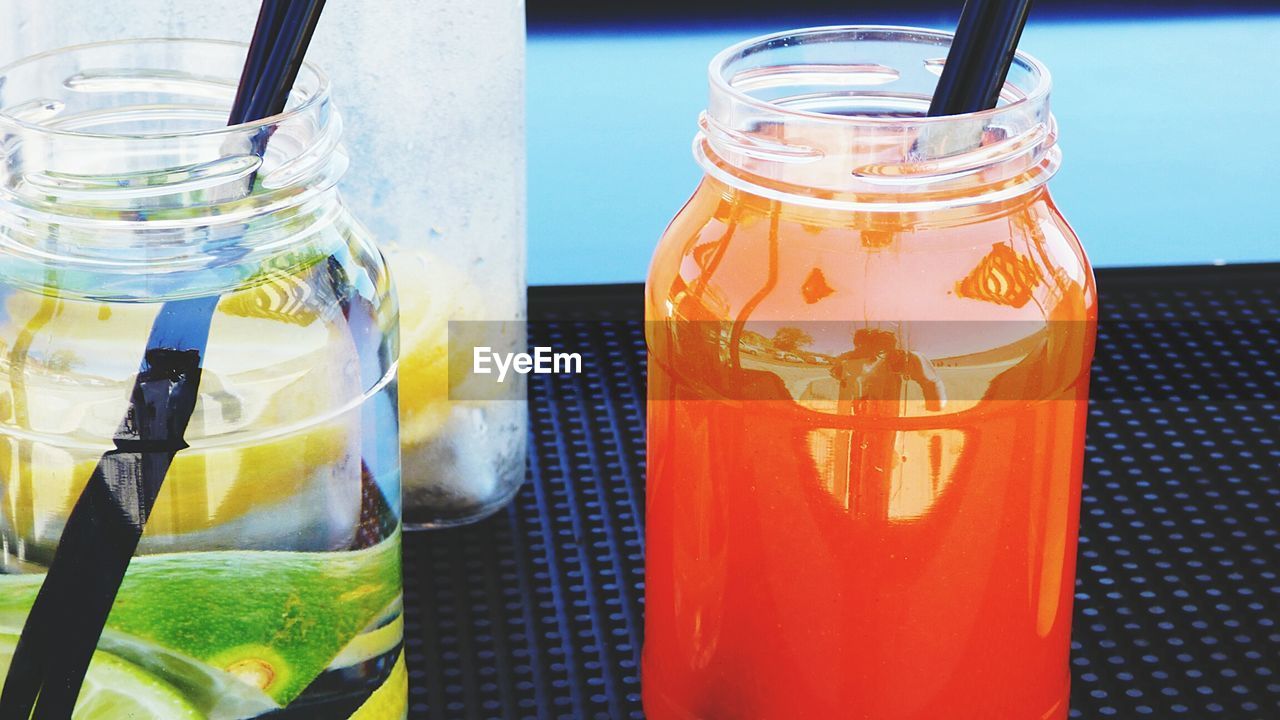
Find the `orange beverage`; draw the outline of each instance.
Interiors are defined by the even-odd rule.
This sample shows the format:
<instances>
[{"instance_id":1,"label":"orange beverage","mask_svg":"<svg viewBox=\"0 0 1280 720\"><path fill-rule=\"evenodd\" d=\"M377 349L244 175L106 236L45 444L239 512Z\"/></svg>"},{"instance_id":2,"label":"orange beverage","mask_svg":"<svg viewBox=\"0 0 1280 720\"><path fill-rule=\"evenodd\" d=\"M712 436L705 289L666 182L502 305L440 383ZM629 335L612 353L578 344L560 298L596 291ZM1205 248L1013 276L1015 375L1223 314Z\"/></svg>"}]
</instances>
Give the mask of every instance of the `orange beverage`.
<instances>
[{"instance_id":1,"label":"orange beverage","mask_svg":"<svg viewBox=\"0 0 1280 720\"><path fill-rule=\"evenodd\" d=\"M799 719L917 720L934 719L1055 720L1067 718L1069 641L1089 368L1096 324L1094 285L1085 255L1043 185L1059 165L1045 70L1027 56L1016 59L1002 105L983 114L922 119L947 35L892 28L825 28L760 39L729 49L712 62L712 98L694 151L708 174L666 232L655 254L647 288L649 370L644 707L650 720Z\"/></svg>"}]
</instances>

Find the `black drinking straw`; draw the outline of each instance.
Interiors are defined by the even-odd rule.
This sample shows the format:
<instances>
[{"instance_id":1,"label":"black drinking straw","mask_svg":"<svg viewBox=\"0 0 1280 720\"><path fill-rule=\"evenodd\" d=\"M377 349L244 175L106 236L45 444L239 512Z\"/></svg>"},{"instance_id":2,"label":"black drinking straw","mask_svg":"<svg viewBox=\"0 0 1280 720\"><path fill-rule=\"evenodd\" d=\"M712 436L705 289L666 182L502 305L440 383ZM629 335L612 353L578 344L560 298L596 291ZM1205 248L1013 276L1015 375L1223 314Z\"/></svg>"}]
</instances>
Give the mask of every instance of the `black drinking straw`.
<instances>
[{"instance_id":1,"label":"black drinking straw","mask_svg":"<svg viewBox=\"0 0 1280 720\"><path fill-rule=\"evenodd\" d=\"M256 85L243 122L247 122L282 112L297 76L326 0L300 0L289 3L283 19L284 28L273 47L267 60L267 70Z\"/></svg>"},{"instance_id":2,"label":"black drinking straw","mask_svg":"<svg viewBox=\"0 0 1280 720\"><path fill-rule=\"evenodd\" d=\"M68 517L48 572L24 625L0 697L0 720L69 720L105 623L174 455L187 447L183 437L195 407L203 359L217 296L164 302L152 328L127 409L113 440L116 449L104 453ZM228 124L254 121L282 112L324 4L323 0L264 0Z\"/></svg>"},{"instance_id":3,"label":"black drinking straw","mask_svg":"<svg viewBox=\"0 0 1280 720\"><path fill-rule=\"evenodd\" d=\"M1013 59L1031 4L1031 0L966 0L955 35L928 111L928 116L942 116L981 111L995 107Z\"/></svg>"},{"instance_id":4,"label":"black drinking straw","mask_svg":"<svg viewBox=\"0 0 1280 720\"><path fill-rule=\"evenodd\" d=\"M235 125L246 121L246 112L255 89L266 68L268 57L274 45L274 39L279 36L286 11L287 0L263 0L238 87L228 124Z\"/></svg>"}]
</instances>

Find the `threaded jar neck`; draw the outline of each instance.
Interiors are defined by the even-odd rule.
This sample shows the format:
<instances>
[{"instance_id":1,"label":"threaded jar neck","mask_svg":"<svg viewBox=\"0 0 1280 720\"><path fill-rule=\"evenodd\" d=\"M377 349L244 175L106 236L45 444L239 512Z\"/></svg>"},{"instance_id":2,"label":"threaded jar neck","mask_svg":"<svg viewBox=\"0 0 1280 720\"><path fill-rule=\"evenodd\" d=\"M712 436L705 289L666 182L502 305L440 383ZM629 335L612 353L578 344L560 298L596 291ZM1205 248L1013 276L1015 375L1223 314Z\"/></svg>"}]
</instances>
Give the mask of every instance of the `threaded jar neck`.
<instances>
[{"instance_id":1,"label":"threaded jar neck","mask_svg":"<svg viewBox=\"0 0 1280 720\"><path fill-rule=\"evenodd\" d=\"M998 107L986 111L946 117L926 117L928 105L946 57L952 35L940 31L878 26L837 26L780 33L750 40L723 51L710 64L710 98L695 141L695 155L709 174L730 185L785 202L862 211L923 211L990 202L1023 194L1048 181L1059 165L1055 124L1049 109L1050 76L1038 61L1020 52L1015 58Z\"/></svg>"},{"instance_id":2,"label":"threaded jar neck","mask_svg":"<svg viewBox=\"0 0 1280 720\"><path fill-rule=\"evenodd\" d=\"M247 48L243 44L200 40L157 39L94 43L40 54L0 69L0 142L5 161L0 168L0 251L47 263L105 272L147 270L154 273L211 267L299 235L307 224L322 219L336 200L335 185L348 164L340 145L341 121L330 104L328 79L311 65L302 67L285 112L256 122L226 127Z\"/></svg>"}]
</instances>

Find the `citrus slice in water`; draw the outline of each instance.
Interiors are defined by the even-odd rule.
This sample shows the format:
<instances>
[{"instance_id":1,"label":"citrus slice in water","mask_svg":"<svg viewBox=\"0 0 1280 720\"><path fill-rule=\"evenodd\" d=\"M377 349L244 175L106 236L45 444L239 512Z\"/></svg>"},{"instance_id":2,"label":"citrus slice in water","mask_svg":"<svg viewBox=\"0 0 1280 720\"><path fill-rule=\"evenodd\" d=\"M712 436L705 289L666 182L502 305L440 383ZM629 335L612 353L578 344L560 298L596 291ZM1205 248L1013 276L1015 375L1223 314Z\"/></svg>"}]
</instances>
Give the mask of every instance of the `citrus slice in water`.
<instances>
[{"instance_id":1,"label":"citrus slice in water","mask_svg":"<svg viewBox=\"0 0 1280 720\"><path fill-rule=\"evenodd\" d=\"M349 720L403 720L407 715L408 677L404 655L401 653L389 676L351 716Z\"/></svg>"},{"instance_id":2,"label":"citrus slice in water","mask_svg":"<svg viewBox=\"0 0 1280 720\"><path fill-rule=\"evenodd\" d=\"M385 256L395 278L401 318L401 350L398 368L399 401L402 445L415 445L429 439L439 431L449 416L450 362L467 363L470 357L450 357L449 321L484 317L483 299L469 284L466 273L424 253L389 249ZM465 348L455 348L455 352L465 353Z\"/></svg>"},{"instance_id":3,"label":"citrus slice in water","mask_svg":"<svg viewBox=\"0 0 1280 720\"><path fill-rule=\"evenodd\" d=\"M282 706L292 701L401 595L400 538L397 534L372 548L343 552L287 552L233 551L153 555L133 558L106 625L115 632L188 656L257 689ZM24 616L29 610L44 577L39 575L0 576L0 615Z\"/></svg>"},{"instance_id":4,"label":"citrus slice in water","mask_svg":"<svg viewBox=\"0 0 1280 720\"><path fill-rule=\"evenodd\" d=\"M187 436L194 446L177 454L148 522L148 537L181 535L188 546L199 547L201 540L192 534L218 529L273 507L291 502L294 525L327 523L323 505L333 488L351 487L351 505L358 501L359 412L339 412L358 392L359 377L333 345L339 341L337 326L318 322L302 325L283 322L243 297L264 289L260 286L227 294L215 317L198 402ZM0 443L0 468L24 482L0 482L13 517L0 517L0 524L12 523L28 544L42 545L31 533L41 525L43 537L55 536L125 414L132 375L157 311L155 304L115 304L14 292L0 304L0 324L8 325L8 334L29 337L29 344L0 364L0 381L15 388L5 399L22 429L57 430L51 435L66 442ZM240 541L248 528L264 538L279 537L259 516L232 528ZM220 441L217 447L202 447L211 435ZM324 423L301 426L313 418L328 418ZM18 368L22 377L5 377Z\"/></svg>"},{"instance_id":5,"label":"citrus slice in water","mask_svg":"<svg viewBox=\"0 0 1280 720\"><path fill-rule=\"evenodd\" d=\"M389 621L382 624L376 623L351 641L333 661L333 667L348 667L391 652L403 641L404 619L398 603L396 613Z\"/></svg>"},{"instance_id":6,"label":"citrus slice in water","mask_svg":"<svg viewBox=\"0 0 1280 720\"><path fill-rule=\"evenodd\" d=\"M73 713L73 720L119 720L125 718L132 720L199 720L203 717L174 687L126 661L100 651L93 656ZM18 637L0 633L0 677L7 675Z\"/></svg>"}]
</instances>

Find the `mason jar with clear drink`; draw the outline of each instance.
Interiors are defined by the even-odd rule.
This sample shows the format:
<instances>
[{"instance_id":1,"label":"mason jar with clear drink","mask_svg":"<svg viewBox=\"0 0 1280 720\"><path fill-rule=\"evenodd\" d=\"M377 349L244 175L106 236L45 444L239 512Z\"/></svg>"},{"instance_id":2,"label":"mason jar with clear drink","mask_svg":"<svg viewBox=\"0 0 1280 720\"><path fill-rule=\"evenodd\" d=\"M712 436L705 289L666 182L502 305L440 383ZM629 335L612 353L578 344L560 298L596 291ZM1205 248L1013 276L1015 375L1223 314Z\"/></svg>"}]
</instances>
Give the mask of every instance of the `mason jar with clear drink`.
<instances>
[{"instance_id":1,"label":"mason jar with clear drink","mask_svg":"<svg viewBox=\"0 0 1280 720\"><path fill-rule=\"evenodd\" d=\"M0 680L6 701L21 690L20 648L52 658L86 642L94 652L77 699L76 717L174 720L274 716L283 709L304 717L349 717L370 706L362 717L405 717L408 685L402 650L401 510L396 375L398 328L394 291L381 255L336 190L349 162L340 140L342 124L323 73L304 66L287 111L259 122L225 127L247 47L220 41L151 40L100 43L53 51L0 69L0 130L6 162L0 169ZM122 558L128 566L100 637L78 636L75 624L37 611L59 592L50 581L57 560L75 562L65 538L83 517L84 497L97 498L106 512L137 513L142 537ZM168 406L149 394L186 379L162 376L141 384L164 313L190 302L211 308L193 410L150 508L129 487L162 453L135 429ZM100 566L75 564L76 577L93 577Z\"/></svg>"},{"instance_id":2,"label":"mason jar with clear drink","mask_svg":"<svg viewBox=\"0 0 1280 720\"><path fill-rule=\"evenodd\" d=\"M400 371L405 517L408 526L437 527L472 522L498 510L514 496L525 479L527 404L520 392L482 401L451 391L449 367L472 359L449 356L449 322L501 329L494 338L505 352L524 349L525 339L520 333L526 304L524 94L525 3L520 0L380 0L376 2L329 3L307 56L328 72L343 105L352 168L340 182L344 198L386 256L399 294L402 330ZM251 33L260 0L139 0L106 4L93 0L45 0L41 2L0 4L0 25L7 29L8 42L0 47L0 62L74 44L126 38L181 37L241 41Z\"/></svg>"}]
</instances>

